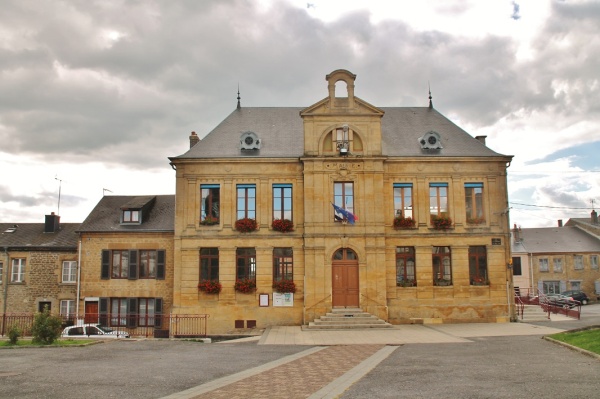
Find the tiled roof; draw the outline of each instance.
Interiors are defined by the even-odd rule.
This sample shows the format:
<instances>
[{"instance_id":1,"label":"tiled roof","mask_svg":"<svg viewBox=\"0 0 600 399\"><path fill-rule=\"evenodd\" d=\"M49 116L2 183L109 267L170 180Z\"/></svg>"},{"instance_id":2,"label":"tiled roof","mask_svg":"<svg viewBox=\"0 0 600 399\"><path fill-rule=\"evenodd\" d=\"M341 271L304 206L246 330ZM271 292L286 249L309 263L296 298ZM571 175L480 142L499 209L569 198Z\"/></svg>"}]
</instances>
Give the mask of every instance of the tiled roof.
<instances>
[{"instance_id":1,"label":"tiled roof","mask_svg":"<svg viewBox=\"0 0 600 399\"><path fill-rule=\"evenodd\" d=\"M175 195L157 195L155 196L104 196L84 221L77 231L84 232L170 232L174 231L174 227ZM153 197L157 198L150 210L148 215L143 215L143 223L139 224L120 224L121 208L126 205L147 203Z\"/></svg>"},{"instance_id":2,"label":"tiled roof","mask_svg":"<svg viewBox=\"0 0 600 399\"><path fill-rule=\"evenodd\" d=\"M576 227L556 227L554 228L525 228L521 229L520 234L526 252L533 253L565 253L588 252L600 252L600 240Z\"/></svg>"},{"instance_id":3,"label":"tiled roof","mask_svg":"<svg viewBox=\"0 0 600 399\"><path fill-rule=\"evenodd\" d=\"M0 223L0 251L6 247L13 250L17 249L30 250L77 250L78 235L76 231L80 224L78 223L60 223L58 232L52 233L44 233L45 223ZM11 233L6 230L12 230L15 229Z\"/></svg>"},{"instance_id":4,"label":"tiled roof","mask_svg":"<svg viewBox=\"0 0 600 399\"><path fill-rule=\"evenodd\" d=\"M305 108L285 107L243 107L235 110L197 144L184 154L174 158L183 159L249 157L265 158L300 157L304 155L304 126L300 112ZM382 125L383 154L388 156L411 157L425 156L442 157L473 156L487 157L502 156L488 148L479 141L457 126L436 110L428 107L391 107L382 109L385 113L382 118ZM248 130L256 133L261 141L261 150L245 152L243 156L239 144L241 135ZM443 149L432 151L422 150L418 139L431 130L440 134Z\"/></svg>"}]
</instances>

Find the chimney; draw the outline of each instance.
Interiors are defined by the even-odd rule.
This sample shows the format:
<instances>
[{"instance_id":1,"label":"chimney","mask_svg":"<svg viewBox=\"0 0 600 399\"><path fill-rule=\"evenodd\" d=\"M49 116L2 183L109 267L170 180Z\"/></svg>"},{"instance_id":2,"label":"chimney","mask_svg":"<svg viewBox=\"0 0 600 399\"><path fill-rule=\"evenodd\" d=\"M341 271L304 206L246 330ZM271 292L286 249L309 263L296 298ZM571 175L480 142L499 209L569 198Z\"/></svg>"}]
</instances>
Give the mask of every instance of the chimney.
<instances>
[{"instance_id":1,"label":"chimney","mask_svg":"<svg viewBox=\"0 0 600 399\"><path fill-rule=\"evenodd\" d=\"M514 224L513 234L514 242L516 243L520 242L520 238L519 229L518 229L516 224Z\"/></svg>"},{"instance_id":2,"label":"chimney","mask_svg":"<svg viewBox=\"0 0 600 399\"><path fill-rule=\"evenodd\" d=\"M199 142L200 140L196 133L193 131L189 137L190 144L190 148L191 148Z\"/></svg>"},{"instance_id":3,"label":"chimney","mask_svg":"<svg viewBox=\"0 0 600 399\"><path fill-rule=\"evenodd\" d=\"M594 224L598 224L598 215L596 211L594 209L591 213L591 223Z\"/></svg>"},{"instance_id":4,"label":"chimney","mask_svg":"<svg viewBox=\"0 0 600 399\"><path fill-rule=\"evenodd\" d=\"M486 145L486 137L488 136L476 136L475 138L484 145Z\"/></svg>"},{"instance_id":5,"label":"chimney","mask_svg":"<svg viewBox=\"0 0 600 399\"><path fill-rule=\"evenodd\" d=\"M558 221L558 225L559 229L561 227L563 227L563 221L564 220L560 219Z\"/></svg>"},{"instance_id":6,"label":"chimney","mask_svg":"<svg viewBox=\"0 0 600 399\"><path fill-rule=\"evenodd\" d=\"M45 222L44 233L54 233L59 231L60 220L60 216L56 215L53 211L50 215L45 215Z\"/></svg>"}]
</instances>

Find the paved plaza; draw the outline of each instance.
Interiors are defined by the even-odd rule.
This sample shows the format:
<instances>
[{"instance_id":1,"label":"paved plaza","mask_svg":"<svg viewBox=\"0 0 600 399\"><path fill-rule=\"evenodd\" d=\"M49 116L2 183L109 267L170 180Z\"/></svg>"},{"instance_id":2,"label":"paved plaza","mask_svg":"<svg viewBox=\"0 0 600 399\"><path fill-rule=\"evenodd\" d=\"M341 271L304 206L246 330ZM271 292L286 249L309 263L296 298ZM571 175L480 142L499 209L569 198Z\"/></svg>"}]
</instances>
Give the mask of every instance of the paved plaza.
<instances>
[{"instance_id":1,"label":"paved plaza","mask_svg":"<svg viewBox=\"0 0 600 399\"><path fill-rule=\"evenodd\" d=\"M128 398L344 398L488 398L547 397L596 398L600 389L600 360L540 338L554 333L600 324L600 304L587 306L581 321L553 316L552 321L533 323L403 325L384 330L312 331L296 327L272 327L255 336L209 344L183 340L116 340L79 348L45 348L0 350L0 398L79 398L83 397Z\"/></svg>"}]
</instances>

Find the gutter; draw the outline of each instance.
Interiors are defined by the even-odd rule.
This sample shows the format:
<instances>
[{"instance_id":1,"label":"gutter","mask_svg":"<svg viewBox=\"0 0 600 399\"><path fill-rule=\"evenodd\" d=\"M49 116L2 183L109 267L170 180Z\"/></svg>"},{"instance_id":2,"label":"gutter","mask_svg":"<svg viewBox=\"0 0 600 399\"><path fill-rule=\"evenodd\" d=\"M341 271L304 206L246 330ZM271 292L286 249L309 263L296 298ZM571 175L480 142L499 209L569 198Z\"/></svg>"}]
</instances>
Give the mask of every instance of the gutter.
<instances>
[{"instance_id":1,"label":"gutter","mask_svg":"<svg viewBox=\"0 0 600 399\"><path fill-rule=\"evenodd\" d=\"M5 280L3 284L4 288L3 305L3 314L6 314L7 304L7 299L8 283L8 279L10 275L8 272L9 268L9 264L8 247L4 247L4 251L6 262L6 269L7 271Z\"/></svg>"},{"instance_id":2,"label":"gutter","mask_svg":"<svg viewBox=\"0 0 600 399\"><path fill-rule=\"evenodd\" d=\"M76 316L79 320L80 293L80 289L81 271L81 262L82 242L81 233L79 233L78 250L78 254L77 275L76 300Z\"/></svg>"}]
</instances>

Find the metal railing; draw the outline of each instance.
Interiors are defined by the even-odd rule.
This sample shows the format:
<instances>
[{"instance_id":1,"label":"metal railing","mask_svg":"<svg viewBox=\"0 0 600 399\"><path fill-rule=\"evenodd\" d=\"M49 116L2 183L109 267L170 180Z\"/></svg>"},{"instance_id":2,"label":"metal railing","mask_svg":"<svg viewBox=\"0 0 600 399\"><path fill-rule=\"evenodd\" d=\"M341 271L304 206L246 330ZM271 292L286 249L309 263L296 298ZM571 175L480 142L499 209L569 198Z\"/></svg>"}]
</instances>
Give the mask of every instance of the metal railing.
<instances>
[{"instance_id":1,"label":"metal railing","mask_svg":"<svg viewBox=\"0 0 600 399\"><path fill-rule=\"evenodd\" d=\"M63 329L72 325L100 324L119 332L126 332L132 337L178 338L187 337L206 337L208 314L192 315L157 315L149 317L145 315L130 314L119 316L108 314L88 314L84 316L61 316ZM33 325L35 314L27 313L7 313L0 316L0 336L6 336L13 325L21 330L23 336L31 336L31 330Z\"/></svg>"}]
</instances>

